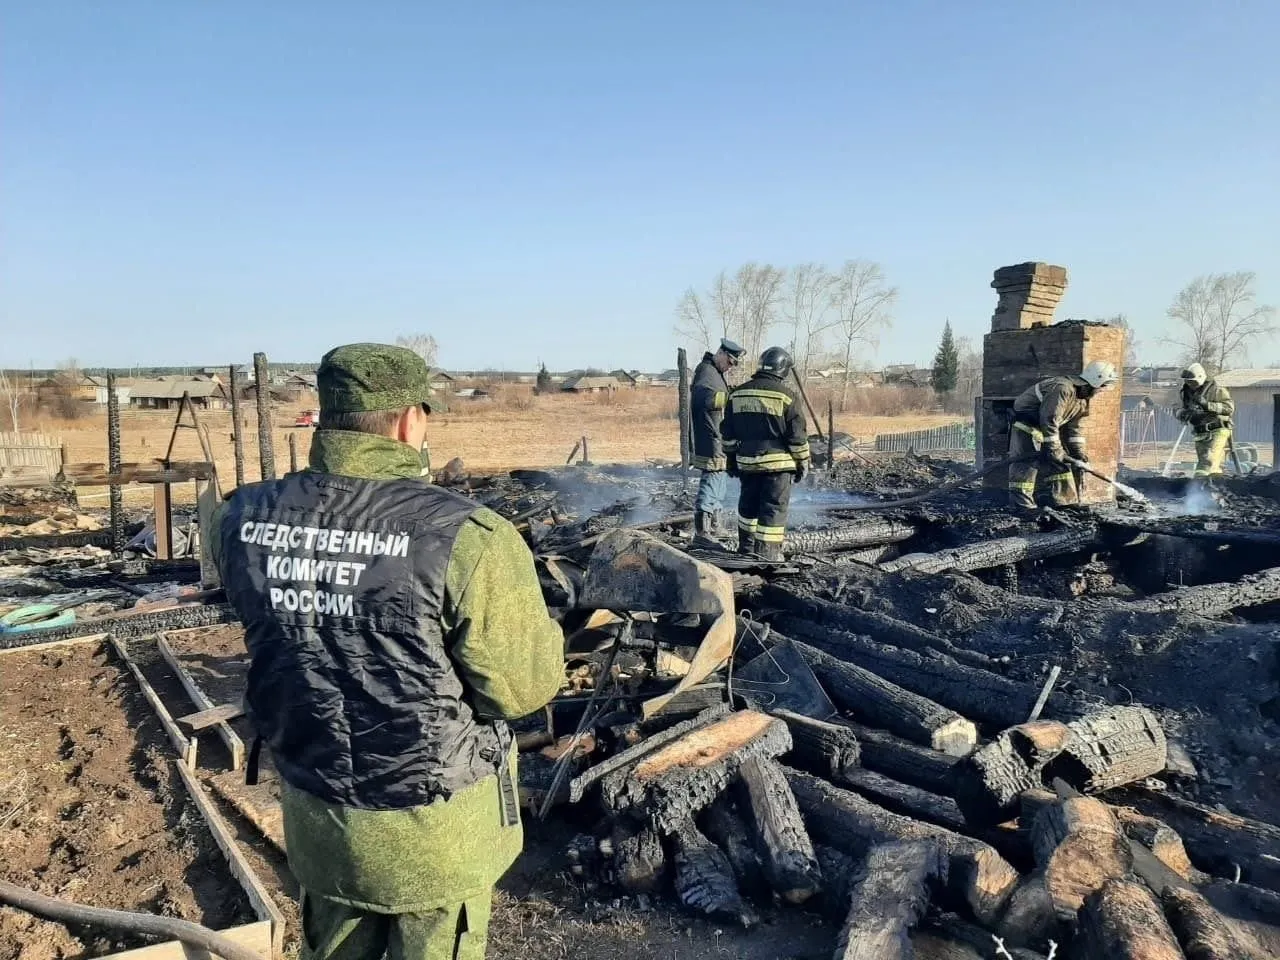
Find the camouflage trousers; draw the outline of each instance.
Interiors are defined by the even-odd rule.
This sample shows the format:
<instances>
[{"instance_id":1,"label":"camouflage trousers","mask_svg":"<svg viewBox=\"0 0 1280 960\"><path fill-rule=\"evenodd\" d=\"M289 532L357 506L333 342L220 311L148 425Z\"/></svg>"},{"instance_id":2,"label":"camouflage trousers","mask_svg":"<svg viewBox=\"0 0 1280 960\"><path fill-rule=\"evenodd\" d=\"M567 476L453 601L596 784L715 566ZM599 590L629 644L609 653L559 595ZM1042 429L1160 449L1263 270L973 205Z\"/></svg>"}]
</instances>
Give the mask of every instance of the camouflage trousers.
<instances>
[{"instance_id":1,"label":"camouflage trousers","mask_svg":"<svg viewBox=\"0 0 1280 960\"><path fill-rule=\"evenodd\" d=\"M302 891L303 960L430 960L484 960L492 893L431 911L393 914L369 912Z\"/></svg>"},{"instance_id":2,"label":"camouflage trousers","mask_svg":"<svg viewBox=\"0 0 1280 960\"><path fill-rule=\"evenodd\" d=\"M1075 478L1069 467L1042 456L1043 435L1039 430L1015 423L1010 435L1009 456L1020 461L1008 466L1009 505L1026 510L1035 510L1037 488L1043 488L1053 506L1064 506L1077 503Z\"/></svg>"},{"instance_id":3,"label":"camouflage trousers","mask_svg":"<svg viewBox=\"0 0 1280 960\"><path fill-rule=\"evenodd\" d=\"M1193 475L1197 478L1221 475L1223 462L1227 451L1227 445L1232 432L1225 427L1201 433L1197 432L1195 436L1195 446L1198 461Z\"/></svg>"}]
</instances>

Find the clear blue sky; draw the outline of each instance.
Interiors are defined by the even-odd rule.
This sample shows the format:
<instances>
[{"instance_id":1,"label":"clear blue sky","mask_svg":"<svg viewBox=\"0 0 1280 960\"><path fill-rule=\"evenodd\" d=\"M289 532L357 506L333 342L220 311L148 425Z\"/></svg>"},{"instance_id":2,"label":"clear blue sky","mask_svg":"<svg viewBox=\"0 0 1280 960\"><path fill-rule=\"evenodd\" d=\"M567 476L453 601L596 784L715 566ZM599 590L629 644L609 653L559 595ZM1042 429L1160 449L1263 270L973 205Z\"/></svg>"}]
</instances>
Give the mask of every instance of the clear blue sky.
<instances>
[{"instance_id":1,"label":"clear blue sky","mask_svg":"<svg viewBox=\"0 0 1280 960\"><path fill-rule=\"evenodd\" d=\"M928 361L947 316L963 335L985 333L996 297L988 285L993 267L1035 258L1067 265L1072 278L1059 317L1129 313L1143 341L1154 342L1174 292L1199 272L1256 269L1262 299L1280 302L1280 2L1201 2L719 2L323 2L25 2L4 0L0 33L0 366L51 365L72 354L89 365L246 362L255 348L281 359L314 359L334 343L428 330L439 338L444 366L671 366L674 306L682 291L748 259L784 264L863 257L880 261L902 298L877 362ZM1280 358L1280 343L1253 359Z\"/></svg>"}]
</instances>

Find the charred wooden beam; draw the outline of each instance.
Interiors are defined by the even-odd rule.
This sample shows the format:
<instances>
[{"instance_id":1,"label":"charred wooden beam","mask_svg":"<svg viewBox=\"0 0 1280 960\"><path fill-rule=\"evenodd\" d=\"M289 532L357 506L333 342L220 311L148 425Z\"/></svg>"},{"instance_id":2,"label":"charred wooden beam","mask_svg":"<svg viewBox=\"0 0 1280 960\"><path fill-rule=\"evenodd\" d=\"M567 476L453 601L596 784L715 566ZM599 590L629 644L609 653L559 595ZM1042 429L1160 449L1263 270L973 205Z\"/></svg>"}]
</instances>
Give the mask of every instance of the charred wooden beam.
<instances>
[{"instance_id":1,"label":"charred wooden beam","mask_svg":"<svg viewBox=\"0 0 1280 960\"><path fill-rule=\"evenodd\" d=\"M1179 941L1188 960L1246 960L1260 957L1234 923L1223 916L1202 896L1193 890L1171 887L1163 891L1160 898L1166 916Z\"/></svg>"},{"instance_id":2,"label":"charred wooden beam","mask_svg":"<svg viewBox=\"0 0 1280 960\"><path fill-rule=\"evenodd\" d=\"M1099 890L1109 880L1123 878L1133 865L1133 856L1117 822L1105 803L1089 797L1074 797L1040 811L1031 829L1032 849L1042 871L1045 889L1060 919L1069 920L1076 916L1087 897Z\"/></svg>"},{"instance_id":3,"label":"charred wooden beam","mask_svg":"<svg viewBox=\"0 0 1280 960\"><path fill-rule=\"evenodd\" d=\"M991 957L994 945L993 936L989 931L962 919L954 914L945 913L929 916L925 922L925 929L943 934L950 940L963 944L977 951L982 958ZM1045 960L1044 955L1021 947L1006 945L1006 951L1012 960Z\"/></svg>"},{"instance_id":4,"label":"charred wooden beam","mask_svg":"<svg viewBox=\"0 0 1280 960\"><path fill-rule=\"evenodd\" d=\"M1062 752L1048 765L1046 777L1061 777L1082 793L1095 794L1152 776L1164 770L1167 762L1167 746L1164 733L1156 717L1144 707L1129 706L1109 708L1072 721L1068 725L1072 735Z\"/></svg>"},{"instance_id":5,"label":"charred wooden beam","mask_svg":"<svg viewBox=\"0 0 1280 960\"><path fill-rule=\"evenodd\" d=\"M919 744L956 756L965 756L973 750L978 740L976 726L967 719L935 702L904 689L865 669L838 659L812 646L796 642L797 648L836 702L860 720L886 729Z\"/></svg>"},{"instance_id":6,"label":"charred wooden beam","mask_svg":"<svg viewBox=\"0 0 1280 960\"><path fill-rule=\"evenodd\" d=\"M784 552L789 556L795 554L817 554L850 550L905 541L918 533L914 525L883 517L871 517L818 529L795 531L787 534L784 541Z\"/></svg>"},{"instance_id":7,"label":"charred wooden beam","mask_svg":"<svg viewBox=\"0 0 1280 960\"><path fill-rule=\"evenodd\" d=\"M688 733L645 757L632 768L618 770L601 781L601 796L607 809L645 819L662 832L668 834L714 800L738 774L744 764L756 757L775 757L790 749L791 741L786 725L781 721L753 711L739 711Z\"/></svg>"},{"instance_id":8,"label":"charred wooden beam","mask_svg":"<svg viewBox=\"0 0 1280 960\"><path fill-rule=\"evenodd\" d=\"M815 719L786 710L770 711L786 723L792 738L792 750L785 756L790 764L825 778L838 780L846 770L858 767L860 762L860 746L855 734L848 726Z\"/></svg>"},{"instance_id":9,"label":"charred wooden beam","mask_svg":"<svg viewBox=\"0 0 1280 960\"><path fill-rule=\"evenodd\" d=\"M1139 812L1167 823L1181 836L1193 864L1200 869L1224 877L1235 877L1237 868L1244 883L1280 892L1280 826L1248 818L1223 809L1207 807L1166 792L1132 789L1120 793L1113 802L1130 806Z\"/></svg>"},{"instance_id":10,"label":"charred wooden beam","mask_svg":"<svg viewBox=\"0 0 1280 960\"><path fill-rule=\"evenodd\" d=\"M1036 721L1009 728L956 766L954 777L954 796L969 823L991 826L1017 816L1021 796L1025 791L1042 786L1042 773L1051 760L1058 756L1071 738L1071 731L1066 725L1052 721Z\"/></svg>"},{"instance_id":11,"label":"charred wooden beam","mask_svg":"<svg viewBox=\"0 0 1280 960\"><path fill-rule=\"evenodd\" d=\"M1097 528L1090 524L1053 532L988 540L936 552L911 554L881 564L880 569L886 572L898 572L906 570L935 574L953 571L970 571L990 568L1023 561L1038 560L1092 549L1100 543Z\"/></svg>"},{"instance_id":12,"label":"charred wooden beam","mask_svg":"<svg viewBox=\"0 0 1280 960\"><path fill-rule=\"evenodd\" d=\"M876 845L870 850L853 894L851 906L834 955L839 960L913 960L915 955L909 935L928 907L932 888L946 873L946 862L935 843L924 841L900 841Z\"/></svg>"},{"instance_id":13,"label":"charred wooden beam","mask_svg":"<svg viewBox=\"0 0 1280 960\"><path fill-rule=\"evenodd\" d=\"M861 766L899 781L937 794L952 795L953 769L962 759L911 743L885 731L868 727L846 720L839 720L840 724L849 728L858 739Z\"/></svg>"},{"instance_id":14,"label":"charred wooden beam","mask_svg":"<svg viewBox=\"0 0 1280 960\"><path fill-rule=\"evenodd\" d=\"M1076 945L1079 956L1097 960L1186 960L1155 898L1145 886L1122 880L1111 880L1089 897L1079 915L1079 930Z\"/></svg>"},{"instance_id":15,"label":"charred wooden beam","mask_svg":"<svg viewBox=\"0 0 1280 960\"><path fill-rule=\"evenodd\" d=\"M988 666L992 661L986 655L957 646L950 639L923 629L915 625L880 613L863 610L857 607L799 595L776 584L766 584L760 591L762 605L783 611L801 619L818 623L852 633L869 636L874 640L902 648L920 651L937 650L950 655L960 662L975 666Z\"/></svg>"},{"instance_id":16,"label":"charred wooden beam","mask_svg":"<svg viewBox=\"0 0 1280 960\"><path fill-rule=\"evenodd\" d=\"M899 840L928 840L936 843L949 860L948 887L953 902L966 905L981 922L992 925L1018 881L1018 873L997 851L981 841L895 814L866 800L857 794L798 771L787 771L787 777L813 837L855 857L865 855L875 844Z\"/></svg>"},{"instance_id":17,"label":"charred wooden beam","mask_svg":"<svg viewBox=\"0 0 1280 960\"><path fill-rule=\"evenodd\" d=\"M698 820L699 827L725 854L731 866L740 890L750 896L759 896L767 893L768 887L764 879L764 866L743 820L727 793L718 798L700 813Z\"/></svg>"},{"instance_id":18,"label":"charred wooden beam","mask_svg":"<svg viewBox=\"0 0 1280 960\"><path fill-rule=\"evenodd\" d=\"M164 610L141 613L127 612L85 620L67 627L22 633L0 634L0 650L14 649L39 643L47 643L91 634L108 633L118 639L129 639L161 632L235 622L236 616L228 604L189 604Z\"/></svg>"},{"instance_id":19,"label":"charred wooden beam","mask_svg":"<svg viewBox=\"0 0 1280 960\"><path fill-rule=\"evenodd\" d=\"M856 664L904 688L935 701L973 719L1008 727L1027 720L1037 701L1039 690L1034 686L1017 682L985 669L962 664L946 654L929 649L921 650L905 649L877 642L866 637L837 630L793 616L781 616L775 621L778 628L789 636L809 644L839 659ZM1062 697L1050 696L1049 716L1063 708Z\"/></svg>"},{"instance_id":20,"label":"charred wooden beam","mask_svg":"<svg viewBox=\"0 0 1280 960\"><path fill-rule=\"evenodd\" d=\"M648 755L694 731L714 723L728 712L728 705L720 705L704 711L693 718L675 725L661 732L649 736L640 742L594 766L572 780L570 784L569 800L572 804L580 802L590 787L607 776L632 766Z\"/></svg>"},{"instance_id":21,"label":"charred wooden beam","mask_svg":"<svg viewBox=\"0 0 1280 960\"><path fill-rule=\"evenodd\" d=\"M621 819L615 822L609 845L614 876L618 885L629 892L638 893L649 893L658 888L664 877L667 866L666 856L660 836L652 828L634 826Z\"/></svg>"},{"instance_id":22,"label":"charred wooden beam","mask_svg":"<svg viewBox=\"0 0 1280 960\"><path fill-rule=\"evenodd\" d=\"M750 927L758 923L758 918L742 898L735 881L732 869L724 853L691 823L687 821L678 825L671 835L675 873L675 889L680 902L693 911Z\"/></svg>"},{"instance_id":23,"label":"charred wooden beam","mask_svg":"<svg viewBox=\"0 0 1280 960\"><path fill-rule=\"evenodd\" d=\"M838 778L832 778L833 782L856 792L873 802L893 812L962 833L967 831L968 826L963 815L954 800L892 779L882 774L855 766L843 771Z\"/></svg>"},{"instance_id":24,"label":"charred wooden beam","mask_svg":"<svg viewBox=\"0 0 1280 960\"><path fill-rule=\"evenodd\" d=\"M62 533L35 535L0 536L0 552L6 551L32 549L59 549L92 546L103 548L111 547L112 533L110 529L91 531L75 531Z\"/></svg>"},{"instance_id":25,"label":"charred wooden beam","mask_svg":"<svg viewBox=\"0 0 1280 960\"><path fill-rule=\"evenodd\" d=\"M1228 583L1213 583L1181 588L1122 605L1124 610L1137 612L1175 612L1213 618L1219 617L1233 610L1263 605L1280 600L1280 566L1245 576Z\"/></svg>"},{"instance_id":26,"label":"charred wooden beam","mask_svg":"<svg viewBox=\"0 0 1280 960\"><path fill-rule=\"evenodd\" d=\"M1045 874L1041 869L1026 876L1011 896L1000 920L998 929L1000 936L1010 944L1020 946L1046 942L1050 939L1059 939L1064 925L1046 885Z\"/></svg>"},{"instance_id":27,"label":"charred wooden beam","mask_svg":"<svg viewBox=\"0 0 1280 960\"><path fill-rule=\"evenodd\" d=\"M771 887L786 903L801 904L820 891L821 877L815 853L793 794L780 767L770 759L757 757L744 764L739 772L736 794L739 807L754 839L754 844Z\"/></svg>"}]
</instances>

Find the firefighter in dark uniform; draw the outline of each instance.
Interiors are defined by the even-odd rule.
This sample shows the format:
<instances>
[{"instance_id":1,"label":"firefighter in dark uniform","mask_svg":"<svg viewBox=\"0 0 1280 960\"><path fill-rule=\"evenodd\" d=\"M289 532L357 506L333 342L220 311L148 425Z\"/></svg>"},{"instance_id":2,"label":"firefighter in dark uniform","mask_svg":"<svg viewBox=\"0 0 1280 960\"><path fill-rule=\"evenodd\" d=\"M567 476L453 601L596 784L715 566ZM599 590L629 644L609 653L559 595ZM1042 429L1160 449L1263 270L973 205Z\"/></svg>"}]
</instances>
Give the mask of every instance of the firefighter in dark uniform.
<instances>
[{"instance_id":1,"label":"firefighter in dark uniform","mask_svg":"<svg viewBox=\"0 0 1280 960\"><path fill-rule=\"evenodd\" d=\"M762 353L759 368L751 379L731 392L722 430L729 472L740 478L741 488L738 507L739 551L745 554L757 554L768 560L781 560L792 483L802 480L809 467L810 455L805 417L794 387L788 381L794 361L784 348L772 347Z\"/></svg>"},{"instance_id":2,"label":"firefighter in dark uniform","mask_svg":"<svg viewBox=\"0 0 1280 960\"><path fill-rule=\"evenodd\" d=\"M1116 368L1108 362L1093 361L1077 376L1050 377L1038 382L1018 396L1014 403L1014 420L1010 433L1009 456L1016 461L1008 465L1010 506L1026 511L1035 511L1037 483L1043 484L1054 507L1077 503L1077 480L1067 459L1088 463L1083 420L1089 414L1089 400L1097 391L1117 382Z\"/></svg>"},{"instance_id":3,"label":"firefighter in dark uniform","mask_svg":"<svg viewBox=\"0 0 1280 960\"><path fill-rule=\"evenodd\" d=\"M1179 420L1189 425L1194 432L1197 462L1193 477L1199 481L1221 474L1223 461L1230 441L1235 404L1226 388L1207 376L1205 369L1200 363L1192 363L1182 373L1181 406L1176 415Z\"/></svg>"},{"instance_id":4,"label":"firefighter in dark uniform","mask_svg":"<svg viewBox=\"0 0 1280 960\"><path fill-rule=\"evenodd\" d=\"M711 541L719 531L719 515L728 487L727 461L722 442L721 426L729 392L725 374L739 362L746 350L733 341L723 338L716 352L706 352L695 370L691 387L691 412L693 449L692 464L701 474L695 505L694 524L696 538L705 541Z\"/></svg>"}]
</instances>

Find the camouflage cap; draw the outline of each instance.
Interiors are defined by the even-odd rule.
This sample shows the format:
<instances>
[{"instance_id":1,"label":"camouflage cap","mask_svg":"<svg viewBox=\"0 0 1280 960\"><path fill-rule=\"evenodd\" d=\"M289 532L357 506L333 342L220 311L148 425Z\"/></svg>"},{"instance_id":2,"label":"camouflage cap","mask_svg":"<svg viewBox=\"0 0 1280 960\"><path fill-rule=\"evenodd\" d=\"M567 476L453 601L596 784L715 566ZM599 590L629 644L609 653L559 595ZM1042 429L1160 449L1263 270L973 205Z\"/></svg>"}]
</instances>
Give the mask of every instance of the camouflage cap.
<instances>
[{"instance_id":1,"label":"camouflage cap","mask_svg":"<svg viewBox=\"0 0 1280 960\"><path fill-rule=\"evenodd\" d=\"M353 413L401 409L424 403L432 412L447 409L432 389L430 370L419 355L404 347L373 343L357 343L338 346L323 356L317 374L317 387L322 412Z\"/></svg>"}]
</instances>

